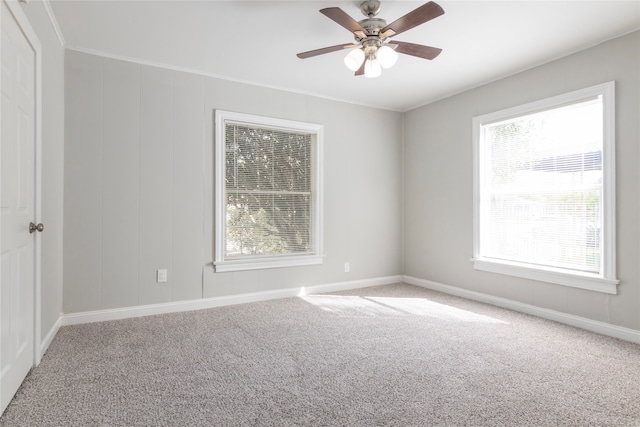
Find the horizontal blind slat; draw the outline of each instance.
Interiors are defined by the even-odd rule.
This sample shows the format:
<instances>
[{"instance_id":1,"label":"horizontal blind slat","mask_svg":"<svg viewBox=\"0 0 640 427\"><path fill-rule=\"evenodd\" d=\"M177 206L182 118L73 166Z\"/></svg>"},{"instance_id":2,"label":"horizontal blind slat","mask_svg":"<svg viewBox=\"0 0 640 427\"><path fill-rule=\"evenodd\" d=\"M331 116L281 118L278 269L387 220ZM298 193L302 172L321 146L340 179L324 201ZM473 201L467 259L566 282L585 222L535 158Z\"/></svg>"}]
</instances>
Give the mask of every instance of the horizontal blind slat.
<instances>
[{"instance_id":1,"label":"horizontal blind slat","mask_svg":"<svg viewBox=\"0 0 640 427\"><path fill-rule=\"evenodd\" d=\"M226 239L225 243L226 257L309 253L312 247L311 224L312 184L312 135L251 127L244 125L233 124L226 127L226 174L225 178L227 209Z\"/></svg>"},{"instance_id":2,"label":"horizontal blind slat","mask_svg":"<svg viewBox=\"0 0 640 427\"><path fill-rule=\"evenodd\" d=\"M602 180L602 102L588 101L483 126L483 134L488 141L489 178L483 190L482 199L489 218L485 219L486 228L483 232L485 256L513 261L593 272L600 271L600 247Z\"/></svg>"}]
</instances>

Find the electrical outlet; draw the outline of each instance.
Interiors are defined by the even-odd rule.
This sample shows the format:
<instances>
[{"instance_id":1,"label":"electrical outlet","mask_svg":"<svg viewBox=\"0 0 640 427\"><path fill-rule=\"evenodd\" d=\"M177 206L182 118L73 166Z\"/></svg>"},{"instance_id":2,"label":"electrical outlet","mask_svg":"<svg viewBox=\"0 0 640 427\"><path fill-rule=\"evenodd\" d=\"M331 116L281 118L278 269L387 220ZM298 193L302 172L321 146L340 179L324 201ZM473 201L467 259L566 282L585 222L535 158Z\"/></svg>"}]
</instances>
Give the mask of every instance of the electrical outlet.
<instances>
[{"instance_id":1,"label":"electrical outlet","mask_svg":"<svg viewBox=\"0 0 640 427\"><path fill-rule=\"evenodd\" d=\"M344 265L344 272L346 273L350 272L350 263L348 262L347 261Z\"/></svg>"},{"instance_id":2,"label":"electrical outlet","mask_svg":"<svg viewBox=\"0 0 640 427\"><path fill-rule=\"evenodd\" d=\"M161 270L157 270L157 283L163 283L167 282L167 270L165 269L159 269Z\"/></svg>"}]
</instances>

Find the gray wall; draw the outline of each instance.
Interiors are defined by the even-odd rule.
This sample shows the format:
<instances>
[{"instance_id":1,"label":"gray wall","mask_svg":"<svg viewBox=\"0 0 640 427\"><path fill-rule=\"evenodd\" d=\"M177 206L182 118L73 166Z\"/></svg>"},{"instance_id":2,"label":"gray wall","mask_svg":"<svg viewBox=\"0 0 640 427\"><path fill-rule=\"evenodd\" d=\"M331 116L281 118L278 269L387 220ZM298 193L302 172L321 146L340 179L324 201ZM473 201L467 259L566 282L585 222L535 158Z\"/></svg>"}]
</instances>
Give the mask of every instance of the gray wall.
<instances>
[{"instance_id":1,"label":"gray wall","mask_svg":"<svg viewBox=\"0 0 640 427\"><path fill-rule=\"evenodd\" d=\"M63 267L63 198L64 138L64 49L58 40L44 8L40 0L21 5L42 45L42 198L41 220L45 225L45 231L42 235L41 294L42 309L41 326L42 340L51 331L60 316L62 301Z\"/></svg>"},{"instance_id":2,"label":"gray wall","mask_svg":"<svg viewBox=\"0 0 640 427\"><path fill-rule=\"evenodd\" d=\"M64 313L69 313L331 283L401 274L401 260L402 114L132 63L67 50L65 55L66 111L64 230ZM325 263L320 266L223 273L213 273L213 109L221 109L324 124L325 128ZM168 268L169 283L155 284L155 270ZM344 262L351 262L351 273L343 273Z\"/></svg>"},{"instance_id":3,"label":"gray wall","mask_svg":"<svg viewBox=\"0 0 640 427\"><path fill-rule=\"evenodd\" d=\"M639 36L637 32L516 75L402 114L101 57L67 50L65 67L66 99L64 238L64 312L68 313L219 296L403 274L640 330L640 256L639 95ZM472 257L472 162L471 117L616 79L617 231L619 294L615 296L473 270ZM318 266L214 274L211 264L213 256L213 112L215 108L325 124L325 264ZM169 283L155 284L155 269L168 268ZM344 262L351 262L351 273L343 273Z\"/></svg>"},{"instance_id":4,"label":"gray wall","mask_svg":"<svg viewBox=\"0 0 640 427\"><path fill-rule=\"evenodd\" d=\"M640 33L636 32L521 73L405 113L404 170L405 211L404 216L404 273L412 276L638 330L640 326L639 224L640 176L639 140L640 96ZM469 259L473 256L472 223L472 117L601 83L616 80L617 271L620 281L619 294L615 296L474 270Z\"/></svg>"}]
</instances>

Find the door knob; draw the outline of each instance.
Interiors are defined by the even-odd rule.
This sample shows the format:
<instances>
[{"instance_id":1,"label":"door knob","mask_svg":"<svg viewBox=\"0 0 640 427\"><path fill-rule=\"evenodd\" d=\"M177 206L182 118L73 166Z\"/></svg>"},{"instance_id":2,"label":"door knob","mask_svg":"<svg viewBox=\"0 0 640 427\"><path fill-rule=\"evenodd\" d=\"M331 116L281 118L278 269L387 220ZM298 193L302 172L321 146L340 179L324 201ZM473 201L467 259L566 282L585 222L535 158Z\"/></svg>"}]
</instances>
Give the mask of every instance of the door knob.
<instances>
[{"instance_id":1,"label":"door knob","mask_svg":"<svg viewBox=\"0 0 640 427\"><path fill-rule=\"evenodd\" d=\"M32 222L29 225L29 231L30 233L34 233L35 231L42 232L44 228L44 225L41 223L37 224L37 225Z\"/></svg>"}]
</instances>

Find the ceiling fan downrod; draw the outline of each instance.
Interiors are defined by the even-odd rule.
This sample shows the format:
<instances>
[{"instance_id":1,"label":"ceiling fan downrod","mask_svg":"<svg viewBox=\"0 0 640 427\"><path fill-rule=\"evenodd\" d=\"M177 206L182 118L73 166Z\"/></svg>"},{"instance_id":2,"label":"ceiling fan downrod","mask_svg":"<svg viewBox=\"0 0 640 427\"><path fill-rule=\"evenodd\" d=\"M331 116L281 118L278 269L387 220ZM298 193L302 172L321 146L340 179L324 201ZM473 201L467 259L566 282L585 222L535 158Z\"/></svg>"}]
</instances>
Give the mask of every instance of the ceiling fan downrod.
<instances>
[{"instance_id":1,"label":"ceiling fan downrod","mask_svg":"<svg viewBox=\"0 0 640 427\"><path fill-rule=\"evenodd\" d=\"M371 18L378 14L381 8L381 4L379 0L366 0L361 3L360 8L361 12L367 17Z\"/></svg>"}]
</instances>

